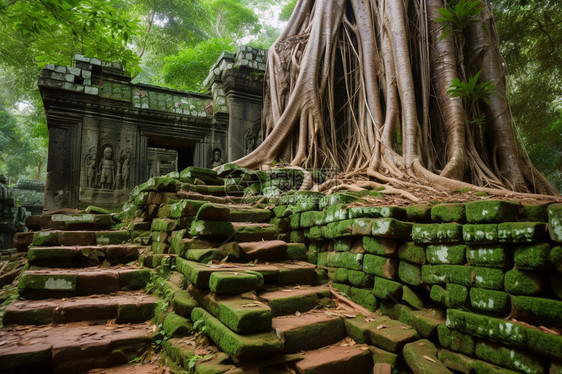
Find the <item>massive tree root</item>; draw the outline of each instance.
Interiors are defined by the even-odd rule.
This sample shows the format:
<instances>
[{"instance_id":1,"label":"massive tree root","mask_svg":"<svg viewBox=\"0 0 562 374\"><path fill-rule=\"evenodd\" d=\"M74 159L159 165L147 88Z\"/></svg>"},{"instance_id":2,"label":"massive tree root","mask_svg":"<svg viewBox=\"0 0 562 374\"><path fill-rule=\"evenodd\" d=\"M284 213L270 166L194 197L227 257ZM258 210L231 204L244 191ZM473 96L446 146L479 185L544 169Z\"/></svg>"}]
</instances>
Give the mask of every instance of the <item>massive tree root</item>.
<instances>
[{"instance_id":1,"label":"massive tree root","mask_svg":"<svg viewBox=\"0 0 562 374\"><path fill-rule=\"evenodd\" d=\"M404 186L422 184L438 189L469 188L508 194L512 191L552 195L558 193L532 165L517 139L506 95L505 74L494 23L488 4L480 0L476 21L460 30L437 22L439 9L447 6L444 0L299 0L287 27L269 52L263 118L264 141L254 152L235 162L244 167L257 168L283 160L289 165L307 168L334 168L346 174L362 174L378 182L395 185L394 192ZM453 97L447 93L454 79L466 80L480 71L480 81L491 81L495 88L487 98Z\"/></svg>"}]
</instances>

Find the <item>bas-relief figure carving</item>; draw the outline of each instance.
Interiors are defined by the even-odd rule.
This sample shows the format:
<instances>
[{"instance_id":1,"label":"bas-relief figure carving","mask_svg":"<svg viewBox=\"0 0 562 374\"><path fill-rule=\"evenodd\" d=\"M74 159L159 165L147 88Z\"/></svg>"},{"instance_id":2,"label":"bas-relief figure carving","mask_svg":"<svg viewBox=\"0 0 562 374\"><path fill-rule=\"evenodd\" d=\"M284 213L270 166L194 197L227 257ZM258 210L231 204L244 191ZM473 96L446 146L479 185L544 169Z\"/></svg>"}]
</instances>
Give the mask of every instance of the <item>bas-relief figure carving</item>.
<instances>
[{"instance_id":1,"label":"bas-relief figure carving","mask_svg":"<svg viewBox=\"0 0 562 374\"><path fill-rule=\"evenodd\" d=\"M211 168L214 168L224 164L225 163L222 157L222 151L220 148L217 148L213 149L213 156L209 164L210 169Z\"/></svg>"},{"instance_id":2,"label":"bas-relief figure carving","mask_svg":"<svg viewBox=\"0 0 562 374\"><path fill-rule=\"evenodd\" d=\"M112 146L104 145L102 157L98 159L96 155L96 148L92 146L84 159L84 163L86 172L86 180L88 188L111 190L121 190L129 187L130 165L130 150L122 151L115 161L114 158L114 152Z\"/></svg>"}]
</instances>

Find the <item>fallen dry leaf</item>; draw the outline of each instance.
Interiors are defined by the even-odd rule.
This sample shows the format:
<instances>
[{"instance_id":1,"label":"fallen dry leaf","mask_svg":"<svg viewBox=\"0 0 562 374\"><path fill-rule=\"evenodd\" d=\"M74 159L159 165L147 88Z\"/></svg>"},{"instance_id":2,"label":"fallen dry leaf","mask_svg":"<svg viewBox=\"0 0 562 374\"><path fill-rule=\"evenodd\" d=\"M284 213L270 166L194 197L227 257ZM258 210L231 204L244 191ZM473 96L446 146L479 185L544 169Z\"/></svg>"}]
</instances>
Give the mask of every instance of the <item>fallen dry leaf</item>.
<instances>
[{"instance_id":1,"label":"fallen dry leaf","mask_svg":"<svg viewBox=\"0 0 562 374\"><path fill-rule=\"evenodd\" d=\"M427 360L435 363L436 361L430 357L426 355L423 355L422 357Z\"/></svg>"},{"instance_id":2,"label":"fallen dry leaf","mask_svg":"<svg viewBox=\"0 0 562 374\"><path fill-rule=\"evenodd\" d=\"M386 328L387 326L380 324L382 325L379 325L375 328L378 330L380 330Z\"/></svg>"}]
</instances>

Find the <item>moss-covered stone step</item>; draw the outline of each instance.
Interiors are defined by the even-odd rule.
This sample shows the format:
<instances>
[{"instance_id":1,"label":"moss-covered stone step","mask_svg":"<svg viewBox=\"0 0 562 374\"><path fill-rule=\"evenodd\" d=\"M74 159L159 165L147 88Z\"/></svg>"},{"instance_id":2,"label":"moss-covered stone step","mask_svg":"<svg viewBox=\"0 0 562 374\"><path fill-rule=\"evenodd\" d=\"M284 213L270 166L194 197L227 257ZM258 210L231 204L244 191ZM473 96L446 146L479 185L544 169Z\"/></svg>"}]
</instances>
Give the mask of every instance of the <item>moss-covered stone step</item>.
<instances>
[{"instance_id":1,"label":"moss-covered stone step","mask_svg":"<svg viewBox=\"0 0 562 374\"><path fill-rule=\"evenodd\" d=\"M272 311L273 316L279 316L295 314L297 312L304 313L314 308L319 305L319 301L324 298L329 298L331 294L329 288L325 287L319 287L301 286L292 288L287 287L264 292L259 294L259 299L267 302Z\"/></svg>"},{"instance_id":2,"label":"moss-covered stone step","mask_svg":"<svg viewBox=\"0 0 562 374\"><path fill-rule=\"evenodd\" d=\"M124 364L143 353L152 339L153 327L150 323L126 325L115 325L109 330L106 325L88 325L81 323L76 323L59 326L41 326L30 329L21 329L17 327L0 329L0 337L4 344L0 348L0 372L17 372L21 373L46 372L69 373L86 372L90 369Z\"/></svg>"},{"instance_id":3,"label":"moss-covered stone step","mask_svg":"<svg viewBox=\"0 0 562 374\"><path fill-rule=\"evenodd\" d=\"M211 273L209 281L209 288L213 293L221 295L234 295L244 293L250 291L255 291L263 287L264 283L264 279L261 273L253 271L233 272L224 272L219 271Z\"/></svg>"},{"instance_id":4,"label":"moss-covered stone step","mask_svg":"<svg viewBox=\"0 0 562 374\"><path fill-rule=\"evenodd\" d=\"M245 198L242 196L234 196L230 194L227 196L217 196L206 194L201 193L194 191L188 190L190 191L178 191L177 195L179 199L196 200L210 203L227 204L239 204L243 203Z\"/></svg>"},{"instance_id":5,"label":"moss-covered stone step","mask_svg":"<svg viewBox=\"0 0 562 374\"><path fill-rule=\"evenodd\" d=\"M329 314L322 311L313 311L306 313L277 317L273 319L272 324L273 329L281 336L284 342L284 351L287 353L295 353L304 350L312 350L333 344L345 338L346 334L343 318L336 314Z\"/></svg>"},{"instance_id":6,"label":"moss-covered stone step","mask_svg":"<svg viewBox=\"0 0 562 374\"><path fill-rule=\"evenodd\" d=\"M222 296L194 289L190 292L201 306L233 331L242 334L267 331L271 330L272 318L271 308L266 303L248 295L230 296Z\"/></svg>"},{"instance_id":7,"label":"moss-covered stone step","mask_svg":"<svg viewBox=\"0 0 562 374\"><path fill-rule=\"evenodd\" d=\"M41 229L46 230L54 229L55 230L66 230L71 231L86 230L90 231L103 230L109 230L115 222L110 214L93 214L80 213L76 214L64 214L42 215L40 219L40 225Z\"/></svg>"},{"instance_id":8,"label":"moss-covered stone step","mask_svg":"<svg viewBox=\"0 0 562 374\"><path fill-rule=\"evenodd\" d=\"M234 238L238 243L245 242L266 241L275 240L278 238L279 234L277 227L271 224L265 223L257 223L237 222L233 222L234 230Z\"/></svg>"},{"instance_id":9,"label":"moss-covered stone step","mask_svg":"<svg viewBox=\"0 0 562 374\"><path fill-rule=\"evenodd\" d=\"M364 345L344 346L336 344L316 350L303 352L304 359L298 362L294 365L296 374L318 374L341 373L351 372L358 373L371 373L373 369L373 359L368 347Z\"/></svg>"},{"instance_id":10,"label":"moss-covered stone step","mask_svg":"<svg viewBox=\"0 0 562 374\"><path fill-rule=\"evenodd\" d=\"M176 258L177 271L183 274L192 283L198 287L205 289L208 288L210 277L212 273L217 271L226 272L233 272L254 271L263 274L265 285L292 285L299 284L303 285L316 283L316 266L307 262L295 261L290 262L265 265L258 265L252 266L245 264L228 263L217 265L202 264L180 258Z\"/></svg>"},{"instance_id":11,"label":"moss-covered stone step","mask_svg":"<svg viewBox=\"0 0 562 374\"><path fill-rule=\"evenodd\" d=\"M127 242L131 237L129 231L64 231L56 230L54 231L41 231L30 234L34 237L31 244L33 246L84 246L99 245L122 244Z\"/></svg>"},{"instance_id":12,"label":"moss-covered stone step","mask_svg":"<svg viewBox=\"0 0 562 374\"><path fill-rule=\"evenodd\" d=\"M494 365L484 361L478 360L463 354L444 349L439 349L439 360L450 369L460 373L473 374L515 374L521 371L514 371Z\"/></svg>"},{"instance_id":13,"label":"moss-covered stone step","mask_svg":"<svg viewBox=\"0 0 562 374\"><path fill-rule=\"evenodd\" d=\"M408 366L414 374L453 374L438 358L438 352L433 343L426 339L422 339L405 345L403 351L403 356Z\"/></svg>"},{"instance_id":14,"label":"moss-covered stone step","mask_svg":"<svg viewBox=\"0 0 562 374\"><path fill-rule=\"evenodd\" d=\"M365 316L358 316L351 318L344 319L347 335L358 343L368 344L390 352L400 352L402 348L405 344L419 338L418 333L410 326L399 321L391 319L385 316L377 314L373 314L368 320Z\"/></svg>"},{"instance_id":15,"label":"moss-covered stone step","mask_svg":"<svg viewBox=\"0 0 562 374\"><path fill-rule=\"evenodd\" d=\"M97 266L107 261L111 265L123 264L137 259L139 252L143 247L132 245L91 245L89 246L68 246L46 247L31 247L28 251L28 261L32 266L47 267L78 267Z\"/></svg>"},{"instance_id":16,"label":"moss-covered stone step","mask_svg":"<svg viewBox=\"0 0 562 374\"><path fill-rule=\"evenodd\" d=\"M124 266L117 268L93 267L85 269L67 269L29 270L24 272L19 279L18 288L20 296L31 299L56 298L96 294L109 294L123 289L134 290L140 289L146 286L151 276L151 270L143 270L133 267Z\"/></svg>"},{"instance_id":17,"label":"moss-covered stone step","mask_svg":"<svg viewBox=\"0 0 562 374\"><path fill-rule=\"evenodd\" d=\"M241 250L240 255L240 260L245 262L258 260L261 261L282 261L286 259L288 246L285 241L277 240L271 240L267 241L247 242L240 242L239 244Z\"/></svg>"},{"instance_id":18,"label":"moss-covered stone step","mask_svg":"<svg viewBox=\"0 0 562 374\"><path fill-rule=\"evenodd\" d=\"M546 224L541 222L506 222L498 224L498 238L501 243L536 243L545 241L547 237L547 231Z\"/></svg>"},{"instance_id":19,"label":"moss-covered stone step","mask_svg":"<svg viewBox=\"0 0 562 374\"><path fill-rule=\"evenodd\" d=\"M24 325L37 325L53 323L69 323L73 322L116 319L117 323L136 323L148 320L154 315L154 310L159 299L141 292L129 293L120 292L114 295L102 296L97 295L74 297L66 299L32 300L16 300L7 307L3 316L3 325L17 324Z\"/></svg>"},{"instance_id":20,"label":"moss-covered stone step","mask_svg":"<svg viewBox=\"0 0 562 374\"><path fill-rule=\"evenodd\" d=\"M431 208L431 217L432 221L437 222L452 223L450 222L463 223L466 221L465 210L465 204L459 203L448 203L444 204L440 204L436 205Z\"/></svg>"},{"instance_id":21,"label":"moss-covered stone step","mask_svg":"<svg viewBox=\"0 0 562 374\"><path fill-rule=\"evenodd\" d=\"M196 324L200 319L206 328L205 332L223 352L227 353L230 357L236 360L249 360L268 357L281 353L283 349L283 343L273 331L262 333L240 335L231 330L208 312L201 308L195 308L192 312L191 319Z\"/></svg>"},{"instance_id":22,"label":"moss-covered stone step","mask_svg":"<svg viewBox=\"0 0 562 374\"><path fill-rule=\"evenodd\" d=\"M246 208L238 208L234 207L230 209L230 213L229 220L232 222L262 223L267 222L270 220L273 214L270 209Z\"/></svg>"},{"instance_id":23,"label":"moss-covered stone step","mask_svg":"<svg viewBox=\"0 0 562 374\"><path fill-rule=\"evenodd\" d=\"M406 220L406 209L401 207L391 206L364 206L360 207L348 207L348 219L361 218L394 218L398 220Z\"/></svg>"},{"instance_id":24,"label":"moss-covered stone step","mask_svg":"<svg viewBox=\"0 0 562 374\"><path fill-rule=\"evenodd\" d=\"M194 238L198 238L212 240L221 240L232 239L234 236L234 228L232 224L228 221L195 220L191 225L189 233Z\"/></svg>"},{"instance_id":25,"label":"moss-covered stone step","mask_svg":"<svg viewBox=\"0 0 562 374\"><path fill-rule=\"evenodd\" d=\"M388 300L381 301L380 309L382 313L390 317L413 327L418 333L420 337L430 339L437 337L437 329L439 325L445 324L445 310L436 308L415 310L406 305L396 303L396 301Z\"/></svg>"},{"instance_id":26,"label":"moss-covered stone step","mask_svg":"<svg viewBox=\"0 0 562 374\"><path fill-rule=\"evenodd\" d=\"M447 312L447 327L481 338L506 345L524 349L542 356L547 356L557 360L562 359L562 336L553 334L534 327L502 319L490 317L450 308Z\"/></svg>"}]
</instances>

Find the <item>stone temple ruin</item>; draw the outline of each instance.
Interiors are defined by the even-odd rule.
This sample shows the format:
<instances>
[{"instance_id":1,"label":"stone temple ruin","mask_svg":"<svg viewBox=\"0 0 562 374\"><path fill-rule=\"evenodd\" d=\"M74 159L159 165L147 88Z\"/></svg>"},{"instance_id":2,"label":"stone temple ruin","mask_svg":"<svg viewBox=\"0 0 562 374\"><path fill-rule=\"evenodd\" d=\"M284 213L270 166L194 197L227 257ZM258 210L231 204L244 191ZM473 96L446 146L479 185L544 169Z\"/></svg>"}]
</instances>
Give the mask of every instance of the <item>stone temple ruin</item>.
<instances>
[{"instance_id":1,"label":"stone temple ruin","mask_svg":"<svg viewBox=\"0 0 562 374\"><path fill-rule=\"evenodd\" d=\"M51 67L42 74L67 89L43 87L51 132L78 136L83 149L65 160L60 151L73 143L64 138L52 140L52 157L62 164L76 162L77 170L50 168L49 199L82 205L103 197L125 201L118 214L93 205L81 210L65 209L27 217L30 232L16 234L15 247L28 261L16 282L7 286L0 335L0 373L58 373L105 372L103 368L119 366L115 372L222 374L226 373L371 374L409 373L420 374L562 374L562 205L558 197L548 201L512 202L459 191L459 201L394 205L376 191L324 193L301 190L307 171L286 168L254 172L223 161L240 156L252 148L259 97L255 96L248 113L241 108L250 95L238 87L258 87L237 63L242 55L223 55L208 80L214 96L207 97L200 117L174 103L197 99L189 94L123 83L115 67L84 60L81 70L65 70L74 87L52 77L58 67ZM217 165L216 169L179 165L181 148L157 134L161 126L201 129L199 141L193 143L193 163ZM100 88L110 86L121 81L111 92L124 100L100 97ZM102 75L95 89L84 71ZM136 101L127 95L140 91L148 93ZM314 179L321 184L325 173L315 170ZM154 97L160 97L161 110L154 110ZM218 107L220 102L230 104L228 114ZM124 178L123 164L130 164L129 176ZM161 162L152 176L150 162ZM214 149L226 150L210 161ZM133 186L141 175L148 179ZM119 115L110 115L116 105ZM236 117L231 109L241 107Z\"/></svg>"},{"instance_id":2,"label":"stone temple ruin","mask_svg":"<svg viewBox=\"0 0 562 374\"><path fill-rule=\"evenodd\" d=\"M235 54L225 52L212 69L205 83L209 90L209 95L180 91L142 84L133 84L120 65L76 55L74 67L48 65L42 70L39 85L46 112L49 134L49 146L45 210L84 207L91 204L117 208L125 202L131 189L151 177L159 176L191 166L212 167L240 157L257 147L259 138L262 98L263 72L265 68L265 51L242 46Z\"/></svg>"}]
</instances>

